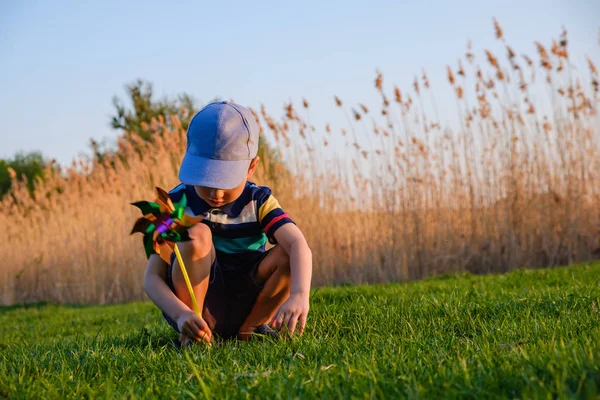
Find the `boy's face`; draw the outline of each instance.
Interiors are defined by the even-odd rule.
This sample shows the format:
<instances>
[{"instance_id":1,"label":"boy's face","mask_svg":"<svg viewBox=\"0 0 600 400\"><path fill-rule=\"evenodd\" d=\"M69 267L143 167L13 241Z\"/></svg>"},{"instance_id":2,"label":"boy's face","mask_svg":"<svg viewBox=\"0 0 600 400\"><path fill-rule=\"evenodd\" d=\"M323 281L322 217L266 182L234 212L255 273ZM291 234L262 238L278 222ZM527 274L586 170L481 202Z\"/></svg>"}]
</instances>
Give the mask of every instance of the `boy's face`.
<instances>
[{"instance_id":1,"label":"boy's face","mask_svg":"<svg viewBox=\"0 0 600 400\"><path fill-rule=\"evenodd\" d=\"M242 182L236 187L232 189L225 189L213 188L202 186L194 186L196 192L201 199L202 199L212 207L220 207L232 202L239 198L245 188L246 182L253 174L259 161L259 157L257 155L251 162L246 175Z\"/></svg>"}]
</instances>

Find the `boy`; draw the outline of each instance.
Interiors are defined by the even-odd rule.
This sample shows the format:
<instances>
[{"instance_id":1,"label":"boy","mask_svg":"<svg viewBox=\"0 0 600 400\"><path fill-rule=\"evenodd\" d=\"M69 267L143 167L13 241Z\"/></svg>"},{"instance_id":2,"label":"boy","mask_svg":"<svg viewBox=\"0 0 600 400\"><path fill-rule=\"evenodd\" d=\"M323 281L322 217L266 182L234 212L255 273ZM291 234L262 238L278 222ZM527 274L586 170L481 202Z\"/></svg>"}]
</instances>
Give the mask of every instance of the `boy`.
<instances>
[{"instance_id":1,"label":"boy","mask_svg":"<svg viewBox=\"0 0 600 400\"><path fill-rule=\"evenodd\" d=\"M215 102L206 106L192 118L187 133L187 149L179 171L179 178L182 183L171 191L170 195L177 201L185 194L188 201L187 213L204 216L203 222L189 229L190 241L178 243L197 301L202 309L201 317L192 311L192 302L178 262L172 254L170 266L154 253L149 259L144 279L145 292L161 310L168 323L180 333L179 342L198 341L211 342L214 333L225 339L236 337L246 341L255 333L276 337L276 330L286 329L293 335L298 324L298 333L303 333L309 308L309 294L312 272L312 254L303 235L289 216L281 208L269 189L248 182L260 161L257 156L259 132L258 124L249 110L233 102ZM266 252L265 247L267 240L275 246Z\"/></svg>"}]
</instances>

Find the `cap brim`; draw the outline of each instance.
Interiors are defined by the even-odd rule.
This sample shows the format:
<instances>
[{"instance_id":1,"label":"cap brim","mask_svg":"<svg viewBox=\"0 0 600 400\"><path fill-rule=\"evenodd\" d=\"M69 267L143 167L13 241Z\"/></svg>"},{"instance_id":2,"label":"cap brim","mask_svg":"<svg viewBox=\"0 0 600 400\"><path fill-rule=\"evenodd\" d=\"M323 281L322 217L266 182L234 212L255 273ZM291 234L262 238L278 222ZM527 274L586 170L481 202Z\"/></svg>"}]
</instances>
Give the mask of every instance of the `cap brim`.
<instances>
[{"instance_id":1,"label":"cap brim","mask_svg":"<svg viewBox=\"0 0 600 400\"><path fill-rule=\"evenodd\" d=\"M182 162L179 173L179 180L184 184L222 189L233 189L240 185L246 176L251 160L230 161L226 160L216 160L193 155L186 152Z\"/></svg>"}]
</instances>

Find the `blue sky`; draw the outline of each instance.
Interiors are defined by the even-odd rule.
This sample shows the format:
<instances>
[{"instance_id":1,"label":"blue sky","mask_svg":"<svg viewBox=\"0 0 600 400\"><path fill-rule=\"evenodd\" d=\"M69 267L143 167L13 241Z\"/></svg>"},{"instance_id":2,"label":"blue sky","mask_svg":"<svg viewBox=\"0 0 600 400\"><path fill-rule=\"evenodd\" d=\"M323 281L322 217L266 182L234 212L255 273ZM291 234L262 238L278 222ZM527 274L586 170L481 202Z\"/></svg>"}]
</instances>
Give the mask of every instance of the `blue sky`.
<instances>
[{"instance_id":1,"label":"blue sky","mask_svg":"<svg viewBox=\"0 0 600 400\"><path fill-rule=\"evenodd\" d=\"M380 104L372 85L377 67L384 73L386 84L396 83L406 89L423 67L427 70L439 104L451 96L445 77L445 64L456 65L456 60L464 54L468 38L480 59L484 48L500 49L492 28L492 16L497 17L503 28L508 42L518 53L535 54L533 40L548 44L551 38L557 38L563 25L568 29L573 63L583 68L586 53L600 65L599 22L600 2L593 0L565 1L349 1L258 2L236 1L220 2L94 1L0 1L0 158L12 156L18 150L41 150L44 155L67 164L79 152L88 151L89 138L112 140L118 134L109 127L113 95L124 97L123 85L139 77L152 82L158 95L173 96L183 91L191 93L201 104L220 96L255 108L262 102L273 114L280 115L284 102L306 98L311 102L311 119L316 125L337 118L329 115L334 109L332 95L338 95L348 104L363 102L371 106Z\"/></svg>"}]
</instances>

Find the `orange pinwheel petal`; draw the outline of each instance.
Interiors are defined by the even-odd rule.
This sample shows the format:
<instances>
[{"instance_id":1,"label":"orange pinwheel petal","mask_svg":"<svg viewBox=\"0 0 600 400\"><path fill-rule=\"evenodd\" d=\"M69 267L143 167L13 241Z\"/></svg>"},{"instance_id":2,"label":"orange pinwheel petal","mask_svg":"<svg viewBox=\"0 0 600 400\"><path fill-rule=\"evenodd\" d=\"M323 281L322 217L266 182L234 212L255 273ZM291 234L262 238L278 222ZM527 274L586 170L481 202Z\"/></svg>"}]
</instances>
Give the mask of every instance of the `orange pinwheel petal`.
<instances>
[{"instance_id":1,"label":"orange pinwheel petal","mask_svg":"<svg viewBox=\"0 0 600 400\"><path fill-rule=\"evenodd\" d=\"M161 241L159 242L154 242L154 251L160 256L162 260L169 264L170 264L171 260L170 259L173 252L174 244L173 242L165 241Z\"/></svg>"},{"instance_id":2,"label":"orange pinwheel petal","mask_svg":"<svg viewBox=\"0 0 600 400\"><path fill-rule=\"evenodd\" d=\"M156 189L158 197L156 203L159 204L161 212L171 214L175 209L174 205L170 197L167 192L162 189L158 187L156 187Z\"/></svg>"}]
</instances>

